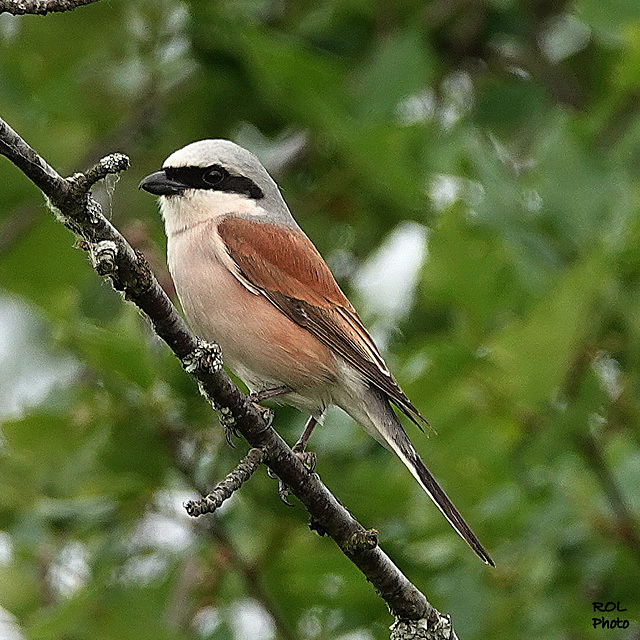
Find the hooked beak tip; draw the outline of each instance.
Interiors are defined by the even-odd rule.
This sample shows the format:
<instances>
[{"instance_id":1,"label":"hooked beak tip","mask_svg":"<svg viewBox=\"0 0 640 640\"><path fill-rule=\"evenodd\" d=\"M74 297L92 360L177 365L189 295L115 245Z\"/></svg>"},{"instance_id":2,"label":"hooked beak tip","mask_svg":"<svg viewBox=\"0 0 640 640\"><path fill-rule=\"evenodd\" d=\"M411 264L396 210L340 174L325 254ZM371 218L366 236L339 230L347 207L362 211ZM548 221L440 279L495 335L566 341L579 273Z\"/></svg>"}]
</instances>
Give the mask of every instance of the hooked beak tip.
<instances>
[{"instance_id":1,"label":"hooked beak tip","mask_svg":"<svg viewBox=\"0 0 640 640\"><path fill-rule=\"evenodd\" d=\"M146 191L154 195L161 196L179 195L183 193L185 186L176 181L168 178L164 170L160 170L147 176L140 181L138 188Z\"/></svg>"}]
</instances>

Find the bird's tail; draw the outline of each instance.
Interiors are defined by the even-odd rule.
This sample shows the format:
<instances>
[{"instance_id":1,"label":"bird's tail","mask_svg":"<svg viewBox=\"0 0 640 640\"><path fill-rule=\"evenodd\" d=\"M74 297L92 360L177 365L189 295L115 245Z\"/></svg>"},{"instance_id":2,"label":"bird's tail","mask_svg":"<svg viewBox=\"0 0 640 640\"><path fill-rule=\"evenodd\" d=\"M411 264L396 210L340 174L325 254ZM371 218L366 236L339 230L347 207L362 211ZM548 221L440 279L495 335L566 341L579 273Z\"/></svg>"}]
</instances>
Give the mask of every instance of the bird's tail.
<instances>
[{"instance_id":1,"label":"bird's tail","mask_svg":"<svg viewBox=\"0 0 640 640\"><path fill-rule=\"evenodd\" d=\"M396 453L458 534L462 537L483 561L492 566L496 566L485 549L424 463L416 451L386 398L377 390L369 389L366 405L359 403L358 409L352 411L353 406L340 405L374 437L387 448Z\"/></svg>"}]
</instances>

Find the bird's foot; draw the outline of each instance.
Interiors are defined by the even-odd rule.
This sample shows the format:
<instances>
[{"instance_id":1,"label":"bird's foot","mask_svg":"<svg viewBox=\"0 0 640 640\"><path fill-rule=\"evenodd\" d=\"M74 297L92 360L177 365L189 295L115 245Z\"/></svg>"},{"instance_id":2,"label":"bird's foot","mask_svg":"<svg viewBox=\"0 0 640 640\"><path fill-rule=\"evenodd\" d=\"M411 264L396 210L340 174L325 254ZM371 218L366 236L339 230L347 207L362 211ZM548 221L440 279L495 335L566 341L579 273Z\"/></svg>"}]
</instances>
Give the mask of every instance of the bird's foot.
<instances>
[{"instance_id":1,"label":"bird's foot","mask_svg":"<svg viewBox=\"0 0 640 640\"><path fill-rule=\"evenodd\" d=\"M236 427L236 422L234 417L229 409L225 407L215 407L219 413L220 424L224 427L225 438L229 446L235 449L235 445L233 444L232 437L239 438L240 434Z\"/></svg>"},{"instance_id":2,"label":"bird's foot","mask_svg":"<svg viewBox=\"0 0 640 640\"><path fill-rule=\"evenodd\" d=\"M301 462L305 468L310 474L314 472L317 461L317 457L315 453L305 450L305 445L299 441L292 449L293 453ZM287 499L290 494L290 490L286 484L280 479L278 479L278 494L281 500L288 506L293 506ZM270 477L275 478L278 477L269 470L267 472Z\"/></svg>"},{"instance_id":3,"label":"bird's foot","mask_svg":"<svg viewBox=\"0 0 640 640\"><path fill-rule=\"evenodd\" d=\"M269 428L272 424L274 419L274 412L267 407L257 406L258 409L265 423L265 429Z\"/></svg>"},{"instance_id":4,"label":"bird's foot","mask_svg":"<svg viewBox=\"0 0 640 640\"><path fill-rule=\"evenodd\" d=\"M310 473L314 472L317 462L317 457L314 452L306 451L304 443L299 442L294 445L292 449L293 452L303 465Z\"/></svg>"}]
</instances>

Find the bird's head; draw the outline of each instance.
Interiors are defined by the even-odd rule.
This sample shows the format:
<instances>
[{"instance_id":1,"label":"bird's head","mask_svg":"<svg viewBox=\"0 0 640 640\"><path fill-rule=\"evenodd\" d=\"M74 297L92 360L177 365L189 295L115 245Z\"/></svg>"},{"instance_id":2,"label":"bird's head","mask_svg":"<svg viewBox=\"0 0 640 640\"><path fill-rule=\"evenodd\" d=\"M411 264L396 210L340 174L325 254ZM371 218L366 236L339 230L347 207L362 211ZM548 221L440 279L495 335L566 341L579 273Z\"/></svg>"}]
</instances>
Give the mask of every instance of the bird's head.
<instances>
[{"instance_id":1,"label":"bird's head","mask_svg":"<svg viewBox=\"0 0 640 640\"><path fill-rule=\"evenodd\" d=\"M207 139L192 143L172 153L163 164L162 169L146 176L138 187L160 197L161 209L168 232L185 228L199 221L230 214L261 219L272 223L296 226L277 185L255 155L231 141L220 139Z\"/></svg>"}]
</instances>

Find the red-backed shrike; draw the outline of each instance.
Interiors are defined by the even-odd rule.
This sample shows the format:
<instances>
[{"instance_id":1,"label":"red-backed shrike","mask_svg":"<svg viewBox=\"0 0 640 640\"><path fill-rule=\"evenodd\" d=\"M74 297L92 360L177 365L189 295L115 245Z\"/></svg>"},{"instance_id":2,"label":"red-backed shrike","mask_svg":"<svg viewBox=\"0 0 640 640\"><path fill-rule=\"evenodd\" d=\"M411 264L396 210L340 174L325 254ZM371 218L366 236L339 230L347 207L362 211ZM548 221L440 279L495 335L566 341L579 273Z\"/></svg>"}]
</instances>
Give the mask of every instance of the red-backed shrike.
<instances>
[{"instance_id":1,"label":"red-backed shrike","mask_svg":"<svg viewBox=\"0 0 640 640\"><path fill-rule=\"evenodd\" d=\"M416 424L427 423L393 378L358 315L337 284L324 260L293 218L275 182L252 153L227 140L201 140L170 154L161 170L144 178L139 187L160 197L160 206L168 239L168 263L183 310L196 335L219 343L226 363L259 399L278 395L278 399L312 415L304 436L303 447L313 426L330 404L338 405L379 442L396 453L457 532L486 563L493 565L491 558L422 461L390 406L391 402Z\"/></svg>"}]
</instances>

